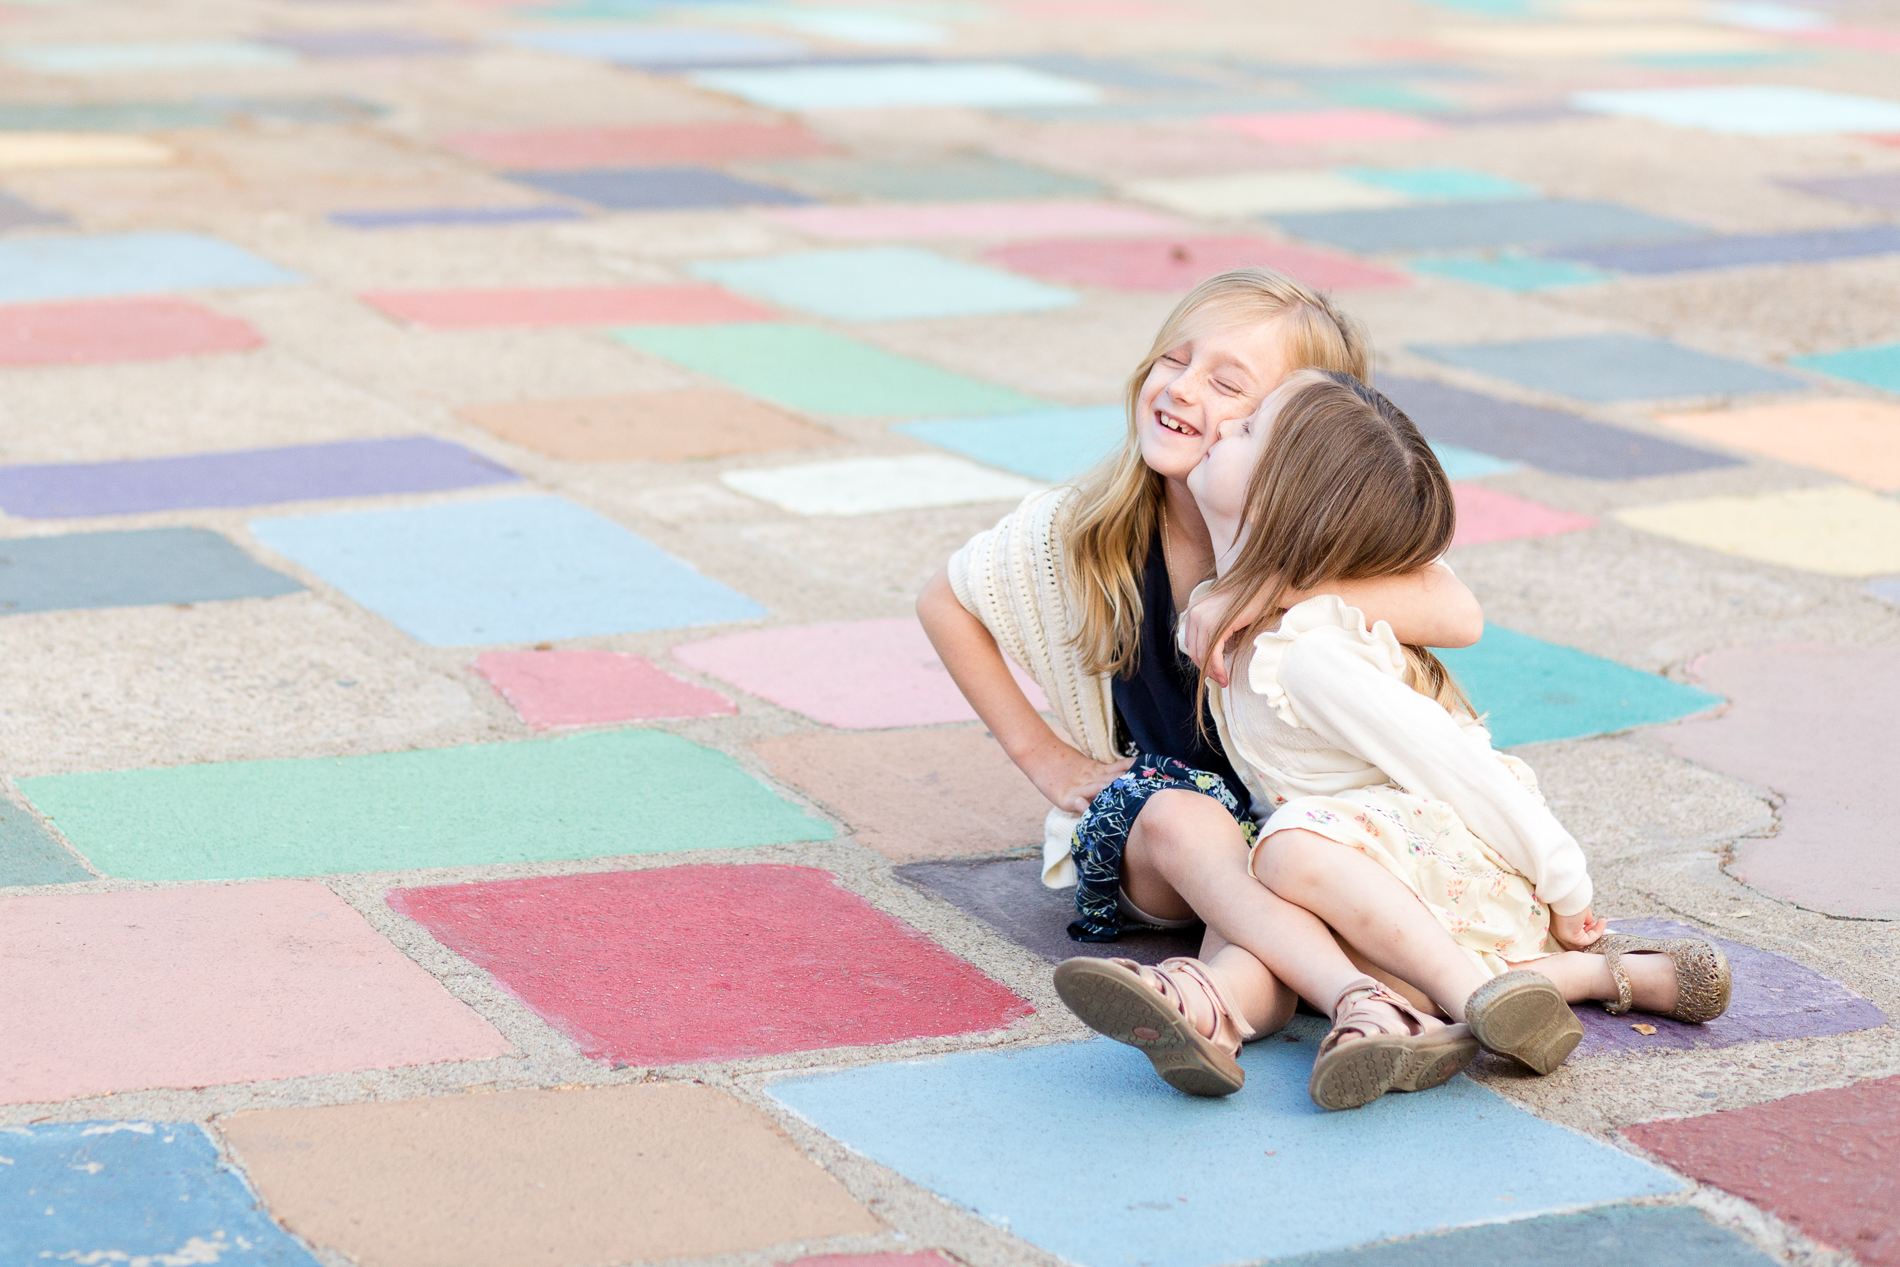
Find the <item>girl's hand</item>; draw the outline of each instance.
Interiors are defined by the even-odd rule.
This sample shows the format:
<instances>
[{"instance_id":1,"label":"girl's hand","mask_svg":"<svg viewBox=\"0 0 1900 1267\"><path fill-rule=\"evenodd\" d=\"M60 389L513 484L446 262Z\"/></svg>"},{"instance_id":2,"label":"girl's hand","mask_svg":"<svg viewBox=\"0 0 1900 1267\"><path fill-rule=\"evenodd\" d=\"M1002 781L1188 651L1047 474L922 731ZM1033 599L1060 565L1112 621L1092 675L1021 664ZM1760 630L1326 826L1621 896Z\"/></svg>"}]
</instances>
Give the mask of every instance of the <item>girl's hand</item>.
<instances>
[{"instance_id":1,"label":"girl's hand","mask_svg":"<svg viewBox=\"0 0 1900 1267\"><path fill-rule=\"evenodd\" d=\"M1023 767L1037 788L1055 807L1074 814L1085 813L1096 796L1116 778L1134 764L1132 756L1110 763L1096 762L1069 745L1058 741Z\"/></svg>"},{"instance_id":2,"label":"girl's hand","mask_svg":"<svg viewBox=\"0 0 1900 1267\"><path fill-rule=\"evenodd\" d=\"M1229 661L1240 631L1250 625L1258 616L1266 598L1263 588L1246 608L1241 609L1232 627L1236 631L1217 649L1210 645L1217 630L1225 623L1233 596L1229 594L1215 594L1191 605L1180 618L1180 637L1184 652L1216 684L1223 687L1229 685Z\"/></svg>"},{"instance_id":3,"label":"girl's hand","mask_svg":"<svg viewBox=\"0 0 1900 1267\"><path fill-rule=\"evenodd\" d=\"M1587 908L1582 912L1568 917L1551 912L1550 929L1551 935L1565 950L1580 950L1598 941L1607 931L1607 919L1600 919L1594 916L1593 910Z\"/></svg>"}]
</instances>

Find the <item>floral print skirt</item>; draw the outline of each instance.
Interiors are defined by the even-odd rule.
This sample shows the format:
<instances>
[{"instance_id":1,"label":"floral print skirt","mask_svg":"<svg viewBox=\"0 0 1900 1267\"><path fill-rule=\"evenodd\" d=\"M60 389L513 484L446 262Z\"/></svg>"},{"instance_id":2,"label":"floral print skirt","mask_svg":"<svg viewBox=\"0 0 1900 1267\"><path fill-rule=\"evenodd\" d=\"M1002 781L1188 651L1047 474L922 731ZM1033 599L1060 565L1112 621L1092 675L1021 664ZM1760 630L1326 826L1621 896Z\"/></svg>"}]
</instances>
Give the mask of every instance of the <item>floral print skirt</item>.
<instances>
[{"instance_id":1,"label":"floral print skirt","mask_svg":"<svg viewBox=\"0 0 1900 1267\"><path fill-rule=\"evenodd\" d=\"M1283 829L1301 828L1361 851L1405 883L1474 960L1494 976L1560 949L1549 937L1549 911L1534 895L1530 883L1468 829L1451 806L1385 785L1349 791L1334 797L1297 797L1280 806L1260 830L1261 840ZM1521 760L1499 754L1520 782L1536 794L1535 774Z\"/></svg>"},{"instance_id":2,"label":"floral print skirt","mask_svg":"<svg viewBox=\"0 0 1900 1267\"><path fill-rule=\"evenodd\" d=\"M1238 823L1247 846L1253 844L1257 824L1240 810L1239 803L1221 776L1187 766L1177 759L1137 753L1133 765L1099 793L1073 832L1069 848L1079 876L1075 900L1078 918L1067 927L1071 939L1084 942L1117 941L1123 924L1120 900L1122 863L1130 831L1148 798L1163 790L1186 790L1205 795L1221 804Z\"/></svg>"}]
</instances>

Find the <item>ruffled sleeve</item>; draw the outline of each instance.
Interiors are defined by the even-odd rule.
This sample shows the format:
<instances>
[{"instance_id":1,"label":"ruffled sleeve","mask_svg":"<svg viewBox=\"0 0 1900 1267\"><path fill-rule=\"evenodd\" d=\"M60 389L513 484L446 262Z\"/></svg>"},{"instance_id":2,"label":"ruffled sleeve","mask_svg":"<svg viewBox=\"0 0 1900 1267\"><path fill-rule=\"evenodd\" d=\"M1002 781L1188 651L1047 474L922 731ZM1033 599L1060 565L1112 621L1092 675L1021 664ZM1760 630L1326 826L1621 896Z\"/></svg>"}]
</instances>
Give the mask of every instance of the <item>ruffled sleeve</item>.
<instances>
[{"instance_id":1,"label":"ruffled sleeve","mask_svg":"<svg viewBox=\"0 0 1900 1267\"><path fill-rule=\"evenodd\" d=\"M1300 715L1281 682L1286 655L1302 636L1321 631L1338 653L1360 659L1369 668L1406 685L1410 674L1407 659L1390 626L1382 620L1368 629L1363 612L1334 595L1319 595L1288 609L1277 629L1258 635L1249 669L1249 684L1288 725L1313 729Z\"/></svg>"}]
</instances>

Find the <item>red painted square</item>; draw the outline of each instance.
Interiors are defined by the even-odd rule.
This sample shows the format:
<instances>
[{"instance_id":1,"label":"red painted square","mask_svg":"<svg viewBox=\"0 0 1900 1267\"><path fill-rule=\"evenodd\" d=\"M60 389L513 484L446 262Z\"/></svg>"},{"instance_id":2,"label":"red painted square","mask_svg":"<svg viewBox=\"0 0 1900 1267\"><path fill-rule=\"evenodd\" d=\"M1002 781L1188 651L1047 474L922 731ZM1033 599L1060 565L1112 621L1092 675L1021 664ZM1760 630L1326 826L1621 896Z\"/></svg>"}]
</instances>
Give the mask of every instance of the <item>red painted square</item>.
<instances>
[{"instance_id":1,"label":"red painted square","mask_svg":"<svg viewBox=\"0 0 1900 1267\"><path fill-rule=\"evenodd\" d=\"M1239 267L1262 266L1275 269L1322 290L1407 286L1411 281L1402 273L1341 256L1285 245L1257 237L1237 235L1195 238L1152 238L1109 240L1044 240L1001 246L985 252L985 259L1015 271L1046 280L1127 290L1185 291L1212 274Z\"/></svg>"},{"instance_id":2,"label":"red painted square","mask_svg":"<svg viewBox=\"0 0 1900 1267\"><path fill-rule=\"evenodd\" d=\"M508 327L597 326L644 324L702 324L776 320L777 312L711 285L678 285L674 286L383 292L366 293L361 298L389 315L429 329L450 330Z\"/></svg>"},{"instance_id":3,"label":"red painted square","mask_svg":"<svg viewBox=\"0 0 1900 1267\"><path fill-rule=\"evenodd\" d=\"M825 139L797 125L747 122L720 122L631 127L556 128L464 133L444 138L444 146L496 166L514 170L566 170L704 164L817 156L835 152L835 147Z\"/></svg>"},{"instance_id":4,"label":"red painted square","mask_svg":"<svg viewBox=\"0 0 1900 1267\"><path fill-rule=\"evenodd\" d=\"M1900 1077L1890 1077L1846 1087L1794 1095L1772 1102L1680 1120L1645 1123L1625 1129L1625 1136L1675 1169L1767 1209L1808 1236L1874 1267L1900 1266L1900 1148Z\"/></svg>"},{"instance_id":5,"label":"red painted square","mask_svg":"<svg viewBox=\"0 0 1900 1267\"><path fill-rule=\"evenodd\" d=\"M265 340L247 323L180 299L154 298L0 306L0 365L84 364L150 360L241 351L261 346Z\"/></svg>"},{"instance_id":6,"label":"red painted square","mask_svg":"<svg viewBox=\"0 0 1900 1267\"><path fill-rule=\"evenodd\" d=\"M1437 135L1446 129L1441 125L1409 115L1379 110L1335 110L1213 116L1206 123L1280 145L1314 145L1345 141L1411 139Z\"/></svg>"},{"instance_id":7,"label":"red painted square","mask_svg":"<svg viewBox=\"0 0 1900 1267\"><path fill-rule=\"evenodd\" d=\"M391 907L426 926L440 942L479 965L591 1058L609 1064L659 1065L891 1042L996 1029L1034 1010L1029 1004L907 925L841 888L824 870L784 865L691 866L395 890L387 897Z\"/></svg>"},{"instance_id":8,"label":"red painted square","mask_svg":"<svg viewBox=\"0 0 1900 1267\"><path fill-rule=\"evenodd\" d=\"M477 657L475 667L507 700L523 721L538 730L650 720L735 714L736 706L724 696L666 672L640 656L603 650L491 651Z\"/></svg>"},{"instance_id":9,"label":"red painted square","mask_svg":"<svg viewBox=\"0 0 1900 1267\"><path fill-rule=\"evenodd\" d=\"M1458 483L1453 485L1457 509L1457 528L1453 544L1462 545L1563 533L1594 526L1597 521L1593 517L1564 511L1476 484Z\"/></svg>"}]
</instances>

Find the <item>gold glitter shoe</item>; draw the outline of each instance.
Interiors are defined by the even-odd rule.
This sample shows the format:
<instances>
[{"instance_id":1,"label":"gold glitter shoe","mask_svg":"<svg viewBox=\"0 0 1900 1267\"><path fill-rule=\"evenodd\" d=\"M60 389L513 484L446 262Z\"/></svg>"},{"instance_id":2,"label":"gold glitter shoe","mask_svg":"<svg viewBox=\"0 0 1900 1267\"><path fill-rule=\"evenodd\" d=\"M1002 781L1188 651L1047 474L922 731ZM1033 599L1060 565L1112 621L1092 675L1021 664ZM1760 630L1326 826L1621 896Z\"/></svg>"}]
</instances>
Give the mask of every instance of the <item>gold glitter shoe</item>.
<instances>
[{"instance_id":1,"label":"gold glitter shoe","mask_svg":"<svg viewBox=\"0 0 1900 1267\"><path fill-rule=\"evenodd\" d=\"M1678 989L1678 1005L1667 1015L1669 1019L1691 1023L1703 1023L1722 1015L1729 1006L1731 995L1731 972L1726 956L1715 944L1697 937L1651 939L1633 934L1607 933L1596 942L1583 948L1583 952L1604 955L1619 994L1615 1003L1603 1005L1608 1013L1619 1015L1631 1010L1633 999L1631 986L1620 962L1623 954L1656 953L1669 955L1675 970Z\"/></svg>"}]
</instances>

